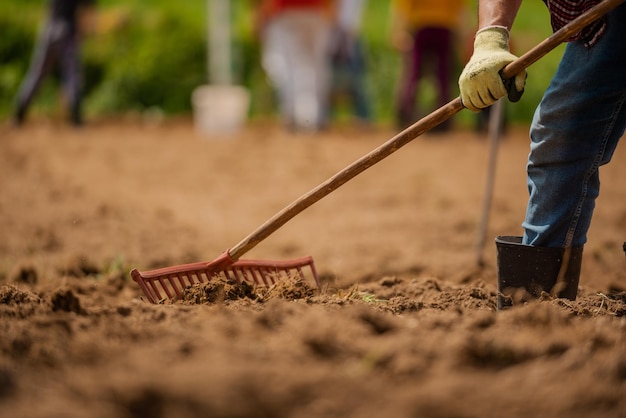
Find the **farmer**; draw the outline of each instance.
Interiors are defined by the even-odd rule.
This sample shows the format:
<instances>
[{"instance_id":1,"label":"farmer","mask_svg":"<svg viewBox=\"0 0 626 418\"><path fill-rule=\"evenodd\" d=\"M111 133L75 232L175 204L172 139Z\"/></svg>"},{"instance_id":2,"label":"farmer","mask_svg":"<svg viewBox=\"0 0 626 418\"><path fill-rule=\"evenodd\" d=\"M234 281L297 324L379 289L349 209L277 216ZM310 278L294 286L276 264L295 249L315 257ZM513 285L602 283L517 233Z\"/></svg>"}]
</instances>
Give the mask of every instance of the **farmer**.
<instances>
[{"instance_id":1,"label":"farmer","mask_svg":"<svg viewBox=\"0 0 626 418\"><path fill-rule=\"evenodd\" d=\"M93 4L94 0L49 0L48 7L48 16L44 26L39 35L27 74L21 85L17 95L14 121L15 125L21 125L24 121L29 106L36 93L45 77L58 65L61 71L62 81L65 99L68 103L70 120L73 125L78 125L82 124L81 105L81 77L79 49L80 45L81 24L87 21L88 14L81 13L92 8L81 8L84 6Z\"/></svg>"},{"instance_id":2,"label":"farmer","mask_svg":"<svg viewBox=\"0 0 626 418\"><path fill-rule=\"evenodd\" d=\"M281 115L287 126L294 131L317 131L325 127L327 123L331 77L330 61L333 6L333 0L260 0L257 18L257 29L262 42L262 65L271 81L277 91Z\"/></svg>"},{"instance_id":3,"label":"farmer","mask_svg":"<svg viewBox=\"0 0 626 418\"><path fill-rule=\"evenodd\" d=\"M591 24L570 39L558 68L535 113L530 130L531 143L527 166L529 199L521 237L500 236L496 238L499 295L498 306L503 308L525 297L538 297L543 291L572 300L576 299L583 250L600 186L599 167L609 162L626 125L626 4L622 4L601 19ZM518 99L523 92L526 74L521 72L511 79L509 92L497 72L516 58L508 50L509 32L522 0L479 0L479 24L474 43L474 52L458 80L463 105L473 111L479 111L507 94L512 101ZM552 26L556 30L595 4L599 0L547 0Z\"/></svg>"},{"instance_id":4,"label":"farmer","mask_svg":"<svg viewBox=\"0 0 626 418\"><path fill-rule=\"evenodd\" d=\"M396 121L398 129L403 129L415 122L418 117L416 106L416 98L423 95L422 89L425 78L432 74L436 94L435 103L436 107L445 105L451 98L452 72L454 67L455 47L462 30L461 23L465 21L466 0L392 0L391 5L391 42L393 47L401 53L403 62L396 101ZM443 122L435 130L445 130L450 126L449 122Z\"/></svg>"},{"instance_id":5,"label":"farmer","mask_svg":"<svg viewBox=\"0 0 626 418\"><path fill-rule=\"evenodd\" d=\"M333 93L346 93L350 100L359 123L368 127L372 120L372 113L366 79L366 59L364 47L360 32L363 14L366 4L366 0L336 0L335 22L332 39L332 68L334 77L333 88Z\"/></svg>"}]
</instances>

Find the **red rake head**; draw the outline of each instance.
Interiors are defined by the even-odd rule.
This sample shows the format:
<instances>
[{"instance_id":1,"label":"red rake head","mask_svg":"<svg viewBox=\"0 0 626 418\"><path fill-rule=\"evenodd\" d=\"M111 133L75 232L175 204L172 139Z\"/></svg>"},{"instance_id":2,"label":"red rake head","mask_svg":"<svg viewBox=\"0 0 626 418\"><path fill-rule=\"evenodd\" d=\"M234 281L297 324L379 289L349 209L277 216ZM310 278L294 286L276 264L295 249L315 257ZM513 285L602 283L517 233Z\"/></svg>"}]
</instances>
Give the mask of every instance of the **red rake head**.
<instances>
[{"instance_id":1,"label":"red rake head","mask_svg":"<svg viewBox=\"0 0 626 418\"><path fill-rule=\"evenodd\" d=\"M131 276L138 284L150 302L157 303L166 298L172 299L181 298L184 289L196 283L205 283L220 276L229 279L233 279L239 282L245 281L253 285L270 286L281 280L297 277L307 280L306 268L308 268L316 286L319 287L319 282L312 257L308 256L296 259L280 261L264 260L240 260L233 262L226 251L222 256L211 262L200 262L181 265L141 272L136 269L131 270Z\"/></svg>"}]
</instances>

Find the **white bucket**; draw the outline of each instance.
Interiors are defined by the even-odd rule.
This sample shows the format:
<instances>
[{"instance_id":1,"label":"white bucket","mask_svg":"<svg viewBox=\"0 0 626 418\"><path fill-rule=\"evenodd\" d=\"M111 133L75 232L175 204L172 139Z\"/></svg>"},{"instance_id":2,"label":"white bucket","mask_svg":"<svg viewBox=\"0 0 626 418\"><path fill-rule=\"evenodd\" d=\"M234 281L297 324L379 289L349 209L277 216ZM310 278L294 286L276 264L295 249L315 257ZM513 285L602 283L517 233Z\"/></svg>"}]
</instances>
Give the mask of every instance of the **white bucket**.
<instances>
[{"instance_id":1,"label":"white bucket","mask_svg":"<svg viewBox=\"0 0 626 418\"><path fill-rule=\"evenodd\" d=\"M242 86L226 85L205 85L195 89L192 94L192 102L194 114L194 123L197 131L202 134L230 134L236 132L245 122L247 118L250 102L250 94L248 90Z\"/></svg>"}]
</instances>

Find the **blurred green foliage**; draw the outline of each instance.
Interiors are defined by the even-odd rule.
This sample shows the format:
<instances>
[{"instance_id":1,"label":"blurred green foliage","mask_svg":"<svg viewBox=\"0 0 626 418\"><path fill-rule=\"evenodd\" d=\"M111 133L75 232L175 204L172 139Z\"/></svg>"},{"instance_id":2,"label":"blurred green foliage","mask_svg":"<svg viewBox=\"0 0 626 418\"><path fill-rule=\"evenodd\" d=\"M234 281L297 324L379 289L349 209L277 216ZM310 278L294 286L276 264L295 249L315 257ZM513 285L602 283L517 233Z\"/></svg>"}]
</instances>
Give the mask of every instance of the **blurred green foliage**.
<instances>
[{"instance_id":1,"label":"blurred green foliage","mask_svg":"<svg viewBox=\"0 0 626 418\"><path fill-rule=\"evenodd\" d=\"M194 88L209 81L207 58L206 0L188 0L181 2L162 0L99 0L96 9L96 29L86 37L83 47L85 106L88 115L102 116L155 111L171 115L191 112L191 94ZM38 29L45 14L46 1L42 0L3 0L0 4L0 117L10 115L13 97L28 66ZM363 22L363 37L367 49L370 91L377 119L383 123L392 120L393 99L401 62L397 52L389 45L389 2L370 0ZM233 0L233 57L232 70L235 82L249 88L252 94L252 117L274 115L276 105L270 85L260 65L260 46L254 30L254 0ZM560 52L556 50L531 67L525 95L519 103L507 107L509 121L528 122L558 62ZM541 2L524 2L513 32L513 44L517 53L522 53L550 34L547 14ZM33 106L43 112L48 112L57 105L58 77L46 81ZM456 71L460 74L471 40L466 39L460 44ZM470 120L471 115L459 115L461 119ZM430 100L427 92L423 101Z\"/></svg>"}]
</instances>

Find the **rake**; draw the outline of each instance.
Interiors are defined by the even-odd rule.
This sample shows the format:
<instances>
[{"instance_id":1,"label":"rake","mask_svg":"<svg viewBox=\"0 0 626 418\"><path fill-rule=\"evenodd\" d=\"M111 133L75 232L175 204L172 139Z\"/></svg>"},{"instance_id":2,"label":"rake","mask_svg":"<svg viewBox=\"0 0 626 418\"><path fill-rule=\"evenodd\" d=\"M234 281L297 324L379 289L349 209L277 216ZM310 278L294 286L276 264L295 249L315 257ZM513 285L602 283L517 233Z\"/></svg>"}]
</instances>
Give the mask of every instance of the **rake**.
<instances>
[{"instance_id":1,"label":"rake","mask_svg":"<svg viewBox=\"0 0 626 418\"><path fill-rule=\"evenodd\" d=\"M192 263L146 271L132 269L131 276L138 284L150 302L157 303L166 298L173 299L181 298L184 289L198 283L204 283L219 277L248 282L255 285L270 286L289 277L297 277L308 280L310 276L318 288L319 279L311 256L281 261L263 260L240 260L240 258L291 219L356 176L382 160L424 133L452 117L464 108L459 96L458 97L418 121L300 197L284 208L234 246L224 252L213 261ZM585 27L621 4L625 0L604 0L554 33L536 46L505 67L501 72L502 80L508 80L540 59L557 46L576 34Z\"/></svg>"}]
</instances>

